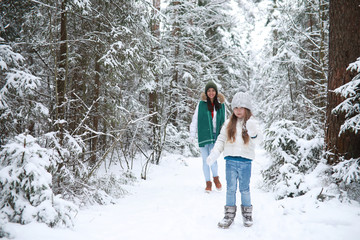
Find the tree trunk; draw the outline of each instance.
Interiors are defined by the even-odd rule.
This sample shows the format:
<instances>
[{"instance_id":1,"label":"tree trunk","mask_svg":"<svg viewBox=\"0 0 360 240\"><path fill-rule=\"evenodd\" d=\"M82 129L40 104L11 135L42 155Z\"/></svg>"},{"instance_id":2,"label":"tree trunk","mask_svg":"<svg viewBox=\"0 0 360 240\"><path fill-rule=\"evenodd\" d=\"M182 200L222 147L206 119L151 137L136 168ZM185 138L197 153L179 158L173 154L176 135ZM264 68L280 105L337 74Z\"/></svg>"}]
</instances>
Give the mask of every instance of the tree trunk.
<instances>
[{"instance_id":1,"label":"tree trunk","mask_svg":"<svg viewBox=\"0 0 360 240\"><path fill-rule=\"evenodd\" d=\"M339 136L340 126L345 122L345 113L335 115L330 112L343 101L342 97L334 93L333 90L349 82L357 74L346 70L350 63L355 62L360 55L360 9L358 0L350 0L342 1L330 0L330 23L329 46L329 66L328 89L327 97L328 103L326 111L326 119L325 140L328 153L327 164L335 164L341 161L341 157L345 157L345 159L360 157L360 136L348 131Z\"/></svg>"},{"instance_id":2,"label":"tree trunk","mask_svg":"<svg viewBox=\"0 0 360 240\"><path fill-rule=\"evenodd\" d=\"M179 66L178 64L179 60L180 46L179 40L180 42L179 34L180 36L180 29L178 20L175 20L173 24L173 27L172 36L175 41L174 42L175 46L174 47L174 57L173 70L172 77L171 90L174 90L172 94L171 95L171 103L175 103L175 110L171 117L171 122L176 128L178 125L177 117L178 115L178 108L177 103L180 102L179 91ZM180 6L180 1L174 1L170 4L175 7L176 6ZM182 14L178 13L178 9L176 9L174 13L174 19L178 19L178 15Z\"/></svg>"},{"instance_id":3,"label":"tree trunk","mask_svg":"<svg viewBox=\"0 0 360 240\"><path fill-rule=\"evenodd\" d=\"M153 114L155 115L152 115L150 120L152 124L153 135L152 144L151 142L154 152L151 162L158 164L159 163L160 155L161 150L160 149L161 142L160 133L158 114ZM154 10L153 11L154 19L151 24L151 31L153 36L159 39L160 39L160 24L156 16L160 11L160 5L161 1L159 0L153 0L153 6ZM155 71L155 82L156 86L155 87L149 94L149 114L152 114L158 111L158 100L157 85L159 81L158 76L158 75ZM154 55L156 55L159 47L155 47L152 51Z\"/></svg>"},{"instance_id":4,"label":"tree trunk","mask_svg":"<svg viewBox=\"0 0 360 240\"><path fill-rule=\"evenodd\" d=\"M156 86L155 89L150 92L149 95L149 114L151 114L157 111L157 101L158 97L157 95ZM160 32L159 28L160 24L157 20L153 20L151 24L151 31L153 36L159 39L160 37ZM154 6L153 14L154 16L158 14L157 12L160 12L160 0L153 0L153 8ZM151 117L151 122L155 125L159 124L158 123L157 115L156 114ZM158 76L155 76L155 82L158 83ZM158 49L156 46L153 50L153 52L157 51Z\"/></svg>"},{"instance_id":5,"label":"tree trunk","mask_svg":"<svg viewBox=\"0 0 360 240\"><path fill-rule=\"evenodd\" d=\"M61 14L60 37L60 41L59 62L58 75L56 79L56 88L57 110L57 120L65 120L65 98L67 73L66 68L67 70L67 47L68 49L67 42L67 15L66 10L67 0L63 0L61 7ZM63 123L59 123L59 136L62 145L63 137Z\"/></svg>"},{"instance_id":6,"label":"tree trunk","mask_svg":"<svg viewBox=\"0 0 360 240\"><path fill-rule=\"evenodd\" d=\"M100 65L99 61L100 57L96 54L94 61L95 59L95 83L94 96L93 101L95 101L94 106L93 126L93 130L98 133L99 117L100 119L99 111L99 107L100 87ZM91 158L90 162L91 166L96 164L97 156L98 141L99 137L97 133L93 133L93 137L91 143Z\"/></svg>"}]
</instances>

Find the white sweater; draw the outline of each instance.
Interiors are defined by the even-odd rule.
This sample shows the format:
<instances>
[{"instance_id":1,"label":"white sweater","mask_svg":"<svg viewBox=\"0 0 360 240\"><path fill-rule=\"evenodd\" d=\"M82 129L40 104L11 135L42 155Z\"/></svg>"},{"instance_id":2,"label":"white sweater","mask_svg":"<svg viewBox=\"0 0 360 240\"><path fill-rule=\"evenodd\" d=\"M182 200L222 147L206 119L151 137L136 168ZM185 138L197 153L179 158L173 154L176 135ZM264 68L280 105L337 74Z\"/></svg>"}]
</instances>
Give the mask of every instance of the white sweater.
<instances>
[{"instance_id":1,"label":"white sweater","mask_svg":"<svg viewBox=\"0 0 360 240\"><path fill-rule=\"evenodd\" d=\"M218 137L213 150L216 150L221 153L222 151L224 157L229 156L236 156L245 158L253 160L255 157L255 148L256 144L260 142L262 137L260 130L259 132L259 127L257 127L257 138L250 138L248 144L244 144L242 136L242 128L243 120L237 120L235 142L231 143L227 141L228 137L227 132L227 126L230 120L228 118L225 122Z\"/></svg>"}]
</instances>

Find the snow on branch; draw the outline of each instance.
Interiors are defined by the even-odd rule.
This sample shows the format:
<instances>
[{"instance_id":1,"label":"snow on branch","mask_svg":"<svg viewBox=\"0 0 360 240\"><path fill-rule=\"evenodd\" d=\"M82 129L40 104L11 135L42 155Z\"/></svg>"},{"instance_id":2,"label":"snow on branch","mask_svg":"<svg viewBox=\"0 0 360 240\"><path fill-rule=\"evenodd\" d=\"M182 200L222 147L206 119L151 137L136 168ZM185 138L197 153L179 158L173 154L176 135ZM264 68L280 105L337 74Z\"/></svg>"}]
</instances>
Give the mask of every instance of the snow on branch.
<instances>
[{"instance_id":1,"label":"snow on branch","mask_svg":"<svg viewBox=\"0 0 360 240\"><path fill-rule=\"evenodd\" d=\"M20 63L24 61L24 57L21 54L13 52L12 48L9 45L4 42L4 39L0 38L0 70L7 70L9 67L9 65L13 65L14 67L18 67Z\"/></svg>"},{"instance_id":2,"label":"snow on branch","mask_svg":"<svg viewBox=\"0 0 360 240\"><path fill-rule=\"evenodd\" d=\"M351 159L342 161L332 168L334 172L333 176L337 179L341 180L341 182L343 182L348 185L349 184L353 182L359 182L360 180L360 168L359 164L360 160L359 158L357 159Z\"/></svg>"},{"instance_id":3,"label":"snow on branch","mask_svg":"<svg viewBox=\"0 0 360 240\"><path fill-rule=\"evenodd\" d=\"M360 73L360 57L354 62L349 64L348 69L347 67L348 72L349 70L353 70Z\"/></svg>"},{"instance_id":4,"label":"snow on branch","mask_svg":"<svg viewBox=\"0 0 360 240\"><path fill-rule=\"evenodd\" d=\"M359 73L349 82L339 87L334 90L335 93L339 94L345 98L345 100L333 109L331 113L336 114L343 112L346 114L345 117L346 119L344 123L340 128L339 135L343 134L346 130L353 131L356 135L360 130L360 73ZM347 69L348 71L353 70L360 72L360 59L359 57L356 62L350 64Z\"/></svg>"},{"instance_id":5,"label":"snow on branch","mask_svg":"<svg viewBox=\"0 0 360 240\"><path fill-rule=\"evenodd\" d=\"M28 72L16 69L11 69L10 71L6 73L6 83L4 87L0 90L0 94L2 95L7 94L10 88L16 89L17 93L21 97L25 96L27 92L33 92L40 84L40 78L37 77Z\"/></svg>"}]
</instances>

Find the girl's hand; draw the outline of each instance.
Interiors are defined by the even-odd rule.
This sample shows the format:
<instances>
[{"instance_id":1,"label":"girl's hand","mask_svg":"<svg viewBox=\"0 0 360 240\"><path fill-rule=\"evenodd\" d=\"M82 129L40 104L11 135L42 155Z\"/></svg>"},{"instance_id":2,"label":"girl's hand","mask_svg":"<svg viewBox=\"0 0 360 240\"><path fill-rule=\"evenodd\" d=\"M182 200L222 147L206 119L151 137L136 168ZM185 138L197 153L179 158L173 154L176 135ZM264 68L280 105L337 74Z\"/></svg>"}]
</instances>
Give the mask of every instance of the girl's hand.
<instances>
[{"instance_id":1,"label":"girl's hand","mask_svg":"<svg viewBox=\"0 0 360 240\"><path fill-rule=\"evenodd\" d=\"M257 127L258 123L257 125L257 120L254 119L256 118L251 117L247 120L246 124L246 128L248 132L248 135L251 137L256 137L257 135Z\"/></svg>"},{"instance_id":2,"label":"girl's hand","mask_svg":"<svg viewBox=\"0 0 360 240\"><path fill-rule=\"evenodd\" d=\"M219 150L213 149L210 154L207 158L206 161L209 166L211 166L217 159L220 155L220 152L218 151Z\"/></svg>"}]
</instances>

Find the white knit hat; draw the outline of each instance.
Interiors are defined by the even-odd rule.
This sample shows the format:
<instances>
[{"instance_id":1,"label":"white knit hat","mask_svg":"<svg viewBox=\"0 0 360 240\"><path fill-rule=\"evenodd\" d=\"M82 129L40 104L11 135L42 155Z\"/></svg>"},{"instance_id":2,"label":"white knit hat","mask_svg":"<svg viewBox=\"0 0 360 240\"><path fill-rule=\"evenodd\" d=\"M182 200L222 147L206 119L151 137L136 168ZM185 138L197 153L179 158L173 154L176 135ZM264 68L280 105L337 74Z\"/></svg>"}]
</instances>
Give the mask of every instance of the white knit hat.
<instances>
[{"instance_id":1,"label":"white knit hat","mask_svg":"<svg viewBox=\"0 0 360 240\"><path fill-rule=\"evenodd\" d=\"M239 92L235 94L232 100L231 105L232 109L236 108L237 106L238 108L243 107L249 109L252 113L253 111L252 100L250 95L246 92Z\"/></svg>"}]
</instances>

